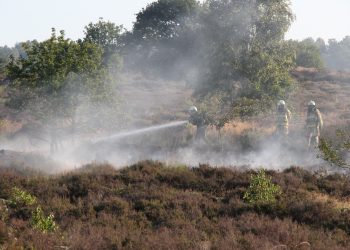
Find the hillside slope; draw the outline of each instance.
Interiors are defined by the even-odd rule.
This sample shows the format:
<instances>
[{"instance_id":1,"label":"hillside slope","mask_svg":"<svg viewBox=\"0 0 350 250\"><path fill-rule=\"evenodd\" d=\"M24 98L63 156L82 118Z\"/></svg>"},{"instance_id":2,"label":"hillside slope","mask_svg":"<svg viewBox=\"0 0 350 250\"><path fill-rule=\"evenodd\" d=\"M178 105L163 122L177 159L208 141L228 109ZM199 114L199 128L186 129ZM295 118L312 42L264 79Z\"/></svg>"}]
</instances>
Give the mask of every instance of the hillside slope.
<instances>
[{"instance_id":1,"label":"hillside slope","mask_svg":"<svg viewBox=\"0 0 350 250\"><path fill-rule=\"evenodd\" d=\"M298 83L297 88L290 98L291 104L296 113L305 116L307 104L310 100L314 100L319 108L323 115L326 126L340 125L340 126L350 122L350 73L333 71L302 68L298 68L292 72L292 74Z\"/></svg>"}]
</instances>

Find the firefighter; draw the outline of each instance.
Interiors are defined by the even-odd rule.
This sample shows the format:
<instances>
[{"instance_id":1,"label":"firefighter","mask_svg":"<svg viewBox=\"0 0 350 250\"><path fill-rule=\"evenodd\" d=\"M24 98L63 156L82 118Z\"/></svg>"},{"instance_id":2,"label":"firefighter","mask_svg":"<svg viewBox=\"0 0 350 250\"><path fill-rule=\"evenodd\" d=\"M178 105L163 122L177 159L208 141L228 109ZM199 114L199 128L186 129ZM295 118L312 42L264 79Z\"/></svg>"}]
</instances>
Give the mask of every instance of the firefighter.
<instances>
[{"instance_id":1,"label":"firefighter","mask_svg":"<svg viewBox=\"0 0 350 250\"><path fill-rule=\"evenodd\" d=\"M320 130L322 129L323 125L323 121L322 116L319 110L317 109L316 104L313 100L308 103L307 114L306 125L306 129L308 140L308 147L318 147L320 134Z\"/></svg>"},{"instance_id":2,"label":"firefighter","mask_svg":"<svg viewBox=\"0 0 350 250\"><path fill-rule=\"evenodd\" d=\"M206 131L208 124L204 114L199 113L197 107L193 106L188 110L188 111L190 115L189 120L190 123L196 126L197 130L196 129L195 140L197 142L204 142L206 139Z\"/></svg>"},{"instance_id":3,"label":"firefighter","mask_svg":"<svg viewBox=\"0 0 350 250\"><path fill-rule=\"evenodd\" d=\"M284 100L280 100L277 104L277 112L276 127L276 131L277 135L285 137L288 136L289 132L289 124L291 117L291 113L289 109L288 109Z\"/></svg>"}]
</instances>

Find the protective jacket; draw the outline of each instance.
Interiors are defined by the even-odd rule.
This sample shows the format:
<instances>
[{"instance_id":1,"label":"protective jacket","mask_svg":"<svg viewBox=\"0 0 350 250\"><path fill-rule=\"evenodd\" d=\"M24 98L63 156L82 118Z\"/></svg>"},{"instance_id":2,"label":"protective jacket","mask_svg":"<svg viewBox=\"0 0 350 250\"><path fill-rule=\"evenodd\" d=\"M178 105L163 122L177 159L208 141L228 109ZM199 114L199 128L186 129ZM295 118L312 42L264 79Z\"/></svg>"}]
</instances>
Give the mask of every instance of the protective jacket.
<instances>
[{"instance_id":1,"label":"protective jacket","mask_svg":"<svg viewBox=\"0 0 350 250\"><path fill-rule=\"evenodd\" d=\"M306 123L306 127L308 139L308 144L309 148L312 146L317 147L319 143L320 131L320 130L323 126L323 121L322 116L319 110L317 109L315 109L315 111L308 112L307 117Z\"/></svg>"},{"instance_id":2,"label":"protective jacket","mask_svg":"<svg viewBox=\"0 0 350 250\"><path fill-rule=\"evenodd\" d=\"M289 132L289 124L291 117L291 113L289 109L285 108L281 111L277 111L277 121L276 119L277 131L278 133L287 135Z\"/></svg>"},{"instance_id":3,"label":"protective jacket","mask_svg":"<svg viewBox=\"0 0 350 250\"><path fill-rule=\"evenodd\" d=\"M314 133L315 137L316 135L319 136L320 130L323 126L323 121L322 116L319 110L317 109L313 112L308 112L307 117L306 124L306 128L307 126L308 131L312 132L313 130L315 131Z\"/></svg>"},{"instance_id":4,"label":"protective jacket","mask_svg":"<svg viewBox=\"0 0 350 250\"><path fill-rule=\"evenodd\" d=\"M197 127L197 131L195 137L196 140L202 140L206 138L206 131L208 124L206 117L204 115L197 112L191 115L189 119L189 122Z\"/></svg>"}]
</instances>

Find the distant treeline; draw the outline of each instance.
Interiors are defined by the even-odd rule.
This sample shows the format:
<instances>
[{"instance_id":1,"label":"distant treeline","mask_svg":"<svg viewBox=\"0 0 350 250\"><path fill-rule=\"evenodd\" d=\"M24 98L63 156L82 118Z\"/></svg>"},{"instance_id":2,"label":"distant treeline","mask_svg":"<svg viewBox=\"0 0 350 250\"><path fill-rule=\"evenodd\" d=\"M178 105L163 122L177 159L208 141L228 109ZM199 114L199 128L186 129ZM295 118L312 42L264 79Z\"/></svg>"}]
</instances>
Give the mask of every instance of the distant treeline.
<instances>
[{"instance_id":1,"label":"distant treeline","mask_svg":"<svg viewBox=\"0 0 350 250\"><path fill-rule=\"evenodd\" d=\"M312 38L308 38L304 40L300 41L288 41L295 46L296 52L296 63L298 66L309 67L322 68L324 67L330 69L344 71L350 71L350 36L347 36L340 41L334 40L336 39L331 39L326 42L321 38L315 40Z\"/></svg>"}]
</instances>

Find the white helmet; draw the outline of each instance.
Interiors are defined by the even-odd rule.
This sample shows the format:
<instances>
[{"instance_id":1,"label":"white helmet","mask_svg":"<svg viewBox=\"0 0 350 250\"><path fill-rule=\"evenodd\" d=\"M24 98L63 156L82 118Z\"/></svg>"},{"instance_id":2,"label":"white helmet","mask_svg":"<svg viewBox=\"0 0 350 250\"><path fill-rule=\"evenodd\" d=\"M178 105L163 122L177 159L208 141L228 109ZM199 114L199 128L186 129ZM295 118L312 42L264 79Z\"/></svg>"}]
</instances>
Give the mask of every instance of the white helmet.
<instances>
[{"instance_id":1,"label":"white helmet","mask_svg":"<svg viewBox=\"0 0 350 250\"><path fill-rule=\"evenodd\" d=\"M310 101L308 104L308 106L316 106L316 103L314 101Z\"/></svg>"},{"instance_id":2,"label":"white helmet","mask_svg":"<svg viewBox=\"0 0 350 250\"><path fill-rule=\"evenodd\" d=\"M193 113L197 112L198 110L196 106L191 106L188 110L188 112Z\"/></svg>"},{"instance_id":3,"label":"white helmet","mask_svg":"<svg viewBox=\"0 0 350 250\"><path fill-rule=\"evenodd\" d=\"M277 106L285 106L286 104L284 100L279 100L277 104Z\"/></svg>"}]
</instances>

